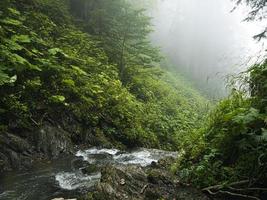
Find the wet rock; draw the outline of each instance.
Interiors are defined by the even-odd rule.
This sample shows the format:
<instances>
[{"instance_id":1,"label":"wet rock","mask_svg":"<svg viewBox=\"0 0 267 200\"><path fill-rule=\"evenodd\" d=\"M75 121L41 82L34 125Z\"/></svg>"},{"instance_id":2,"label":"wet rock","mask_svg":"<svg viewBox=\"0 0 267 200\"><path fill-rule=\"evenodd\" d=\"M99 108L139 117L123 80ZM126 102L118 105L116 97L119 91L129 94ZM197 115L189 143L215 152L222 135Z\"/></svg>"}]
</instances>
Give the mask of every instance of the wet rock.
<instances>
[{"instance_id":1,"label":"wet rock","mask_svg":"<svg viewBox=\"0 0 267 200\"><path fill-rule=\"evenodd\" d=\"M147 178L149 183L156 184L164 184L169 185L167 184L172 184L174 177L173 175L165 171L158 169L152 169L147 172L148 174Z\"/></svg>"},{"instance_id":2,"label":"wet rock","mask_svg":"<svg viewBox=\"0 0 267 200\"><path fill-rule=\"evenodd\" d=\"M143 185L146 181L146 175L140 166L117 166L117 167L110 165L105 166L107 167L102 168L101 173L102 175L100 183L95 187L97 191L92 194L94 196L91 198L98 200L111 199L131 199L131 197L138 197Z\"/></svg>"},{"instance_id":3,"label":"wet rock","mask_svg":"<svg viewBox=\"0 0 267 200\"><path fill-rule=\"evenodd\" d=\"M76 198L74 199L69 199L59 198L55 198L51 200L78 200Z\"/></svg>"},{"instance_id":4,"label":"wet rock","mask_svg":"<svg viewBox=\"0 0 267 200\"><path fill-rule=\"evenodd\" d=\"M4 146L15 151L19 153L21 153L25 151L29 151L31 148L30 144L24 139L13 134L7 133L0 135L0 142L2 147Z\"/></svg>"},{"instance_id":5,"label":"wet rock","mask_svg":"<svg viewBox=\"0 0 267 200\"><path fill-rule=\"evenodd\" d=\"M157 168L158 167L158 163L154 161L152 161L150 166L153 168Z\"/></svg>"},{"instance_id":6,"label":"wet rock","mask_svg":"<svg viewBox=\"0 0 267 200\"><path fill-rule=\"evenodd\" d=\"M156 164L157 168L154 168L155 164L151 166L145 167L127 165L121 166L113 166L109 165L101 169L102 177L100 183L96 186L96 190L87 195L86 200L107 200L105 199L114 200L123 200L127 199L132 200L153 200L160 199L171 200L175 199L184 200L209 200L206 196L196 189L189 187L182 186L178 184L179 182L177 178L167 170L170 166L169 167L169 162L161 160L161 163Z\"/></svg>"},{"instance_id":7,"label":"wet rock","mask_svg":"<svg viewBox=\"0 0 267 200\"><path fill-rule=\"evenodd\" d=\"M104 152L100 154L91 154L88 158L92 159L93 160L97 160L95 161L100 160L110 160L114 157L112 155Z\"/></svg>"},{"instance_id":8,"label":"wet rock","mask_svg":"<svg viewBox=\"0 0 267 200\"><path fill-rule=\"evenodd\" d=\"M99 168L95 165L91 164L88 164L90 165L86 164L89 165L81 169L82 173L84 174L91 175L89 174L94 174L98 172L99 172Z\"/></svg>"},{"instance_id":9,"label":"wet rock","mask_svg":"<svg viewBox=\"0 0 267 200\"><path fill-rule=\"evenodd\" d=\"M32 163L32 159L28 156L30 155L32 151L32 147L27 140L24 139L20 137L10 133L2 133L0 136L0 171L4 171L9 170L13 168L18 169L22 166L28 166Z\"/></svg>"},{"instance_id":10,"label":"wet rock","mask_svg":"<svg viewBox=\"0 0 267 200\"><path fill-rule=\"evenodd\" d=\"M73 159L71 164L73 169L77 170L86 168L88 166L88 162L83 160L83 158L81 157L77 157L79 158Z\"/></svg>"},{"instance_id":11,"label":"wet rock","mask_svg":"<svg viewBox=\"0 0 267 200\"><path fill-rule=\"evenodd\" d=\"M69 153L72 151L73 147L70 137L70 134L59 127L53 126L49 124L46 124L31 133L20 133L16 134L12 133L0 133L0 172L9 170L13 169L17 169L26 168L30 167L35 159L46 158L55 158L61 153Z\"/></svg>"},{"instance_id":12,"label":"wet rock","mask_svg":"<svg viewBox=\"0 0 267 200\"><path fill-rule=\"evenodd\" d=\"M1 153L0 154L0 173L2 171L6 171L10 169L11 167L11 165L8 158L5 154Z\"/></svg>"},{"instance_id":13,"label":"wet rock","mask_svg":"<svg viewBox=\"0 0 267 200\"><path fill-rule=\"evenodd\" d=\"M114 188L108 183L104 183L97 185L97 187L96 187L98 191L102 191L101 192L95 193L94 197L96 198L94 199L111 199L116 198L116 192Z\"/></svg>"},{"instance_id":14,"label":"wet rock","mask_svg":"<svg viewBox=\"0 0 267 200\"><path fill-rule=\"evenodd\" d=\"M59 127L52 126L48 124L45 125L38 129L34 135L34 143L36 147L37 151L43 153L51 158L55 158L56 157L61 153L70 153L73 148L72 143L70 138L70 134Z\"/></svg>"},{"instance_id":15,"label":"wet rock","mask_svg":"<svg viewBox=\"0 0 267 200\"><path fill-rule=\"evenodd\" d=\"M152 199L150 200L155 199L160 199L161 197L160 193L158 193L158 191L154 189L149 188L149 189L146 190L144 199Z\"/></svg>"}]
</instances>

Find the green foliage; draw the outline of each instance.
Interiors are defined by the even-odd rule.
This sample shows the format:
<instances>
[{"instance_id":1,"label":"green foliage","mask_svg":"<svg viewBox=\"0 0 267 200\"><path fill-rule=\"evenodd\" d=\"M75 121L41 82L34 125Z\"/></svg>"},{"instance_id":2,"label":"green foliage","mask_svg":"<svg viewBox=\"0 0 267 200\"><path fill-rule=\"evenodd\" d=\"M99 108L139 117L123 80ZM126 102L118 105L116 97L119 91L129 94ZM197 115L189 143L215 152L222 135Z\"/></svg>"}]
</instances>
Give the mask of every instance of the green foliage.
<instances>
[{"instance_id":1,"label":"green foliage","mask_svg":"<svg viewBox=\"0 0 267 200\"><path fill-rule=\"evenodd\" d=\"M253 66L250 70L250 78L248 83L250 87L251 96L235 90L229 98L221 101L208 117L204 126L199 130L195 131L193 135L187 136L190 138L199 138L198 142L187 140L183 148L185 153L176 164L176 170L180 170L180 175L186 180L202 187L222 183L237 181L245 179L256 180L254 184L266 186L267 168L266 170L267 158L266 131L267 126L266 115L267 117L266 90L266 62L262 64Z\"/></svg>"},{"instance_id":2,"label":"green foliage","mask_svg":"<svg viewBox=\"0 0 267 200\"><path fill-rule=\"evenodd\" d=\"M1 1L0 40L0 58L1 62L0 75L0 100L1 110L0 114L1 126L6 127L7 131L21 131L39 126L46 121L62 124L67 117L80 124L84 130L92 130L91 136L99 137L99 141L106 141L123 146L131 147L136 146L160 147L168 149L174 149L180 145L179 138L200 124L200 120L206 101L186 83L161 70L159 66L160 57L156 49L152 47L148 41L147 37L151 30L148 16L144 16L144 11L133 7L124 0L112 1L103 0L99 1L90 0L76 1L75 5L59 0L34 0L24 1L7 0ZM72 136L76 142L85 143L83 132L74 132ZM76 13L75 7L84 7L88 10L78 9L83 13ZM71 10L75 17L71 16L69 10ZM79 17L83 21L76 21Z\"/></svg>"},{"instance_id":3,"label":"green foliage","mask_svg":"<svg viewBox=\"0 0 267 200\"><path fill-rule=\"evenodd\" d=\"M172 149L177 149L180 145L181 137L189 132L190 132L201 124L201 118L205 113L207 102L203 97L189 86L177 73L175 78L172 74L164 72L159 68L143 68L137 67L130 70L127 75L129 82L127 85L130 91L135 95L137 99L143 103L144 107L143 109L146 114L146 118L143 119L144 126L147 126L147 132L152 131L157 134L158 140L163 144L161 147Z\"/></svg>"}]
</instances>

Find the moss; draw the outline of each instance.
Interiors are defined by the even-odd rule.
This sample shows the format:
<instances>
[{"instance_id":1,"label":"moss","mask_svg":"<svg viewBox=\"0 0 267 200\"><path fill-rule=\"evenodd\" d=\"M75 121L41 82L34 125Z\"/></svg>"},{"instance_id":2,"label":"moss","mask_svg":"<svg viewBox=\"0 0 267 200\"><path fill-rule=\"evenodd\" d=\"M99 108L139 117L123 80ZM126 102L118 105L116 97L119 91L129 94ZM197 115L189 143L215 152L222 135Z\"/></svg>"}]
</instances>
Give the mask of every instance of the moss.
<instances>
[{"instance_id":1,"label":"moss","mask_svg":"<svg viewBox=\"0 0 267 200\"><path fill-rule=\"evenodd\" d=\"M90 174L95 173L99 171L99 167L98 167L95 165L91 164L82 169L82 172L85 174Z\"/></svg>"}]
</instances>

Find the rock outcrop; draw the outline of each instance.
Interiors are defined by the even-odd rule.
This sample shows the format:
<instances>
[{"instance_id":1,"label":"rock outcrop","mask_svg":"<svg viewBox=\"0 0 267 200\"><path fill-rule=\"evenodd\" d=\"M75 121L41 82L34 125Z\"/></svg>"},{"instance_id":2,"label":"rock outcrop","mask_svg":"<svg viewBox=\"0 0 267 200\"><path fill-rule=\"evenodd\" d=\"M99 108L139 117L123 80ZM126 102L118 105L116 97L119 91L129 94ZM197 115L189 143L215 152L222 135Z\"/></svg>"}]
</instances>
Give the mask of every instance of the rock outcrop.
<instances>
[{"instance_id":1,"label":"rock outcrop","mask_svg":"<svg viewBox=\"0 0 267 200\"><path fill-rule=\"evenodd\" d=\"M31 156L33 153L33 146L26 140L20 137L10 133L2 133L4 134L0 134L0 171L8 170L12 168L19 168L22 166L28 166L30 165L32 161Z\"/></svg>"},{"instance_id":2,"label":"rock outcrop","mask_svg":"<svg viewBox=\"0 0 267 200\"><path fill-rule=\"evenodd\" d=\"M33 143L36 148L36 151L44 154L51 158L55 158L56 157L61 153L69 153L73 149L71 140L70 135L70 134L62 129L62 128L49 125L44 125L35 132L33 136Z\"/></svg>"},{"instance_id":3,"label":"rock outcrop","mask_svg":"<svg viewBox=\"0 0 267 200\"><path fill-rule=\"evenodd\" d=\"M108 200L123 200L127 199L132 200L154 200L158 199L171 200L208 200L208 198L198 190L186 185L181 184L176 176L175 176L168 170L171 162L165 162L169 159L164 159L148 167L135 166L131 165L124 165L116 166L108 165L102 168L101 172L102 176L100 183L96 185L96 190L88 194L84 199L89 200Z\"/></svg>"},{"instance_id":4,"label":"rock outcrop","mask_svg":"<svg viewBox=\"0 0 267 200\"><path fill-rule=\"evenodd\" d=\"M73 151L73 146L71 141L70 134L59 127L49 124L45 124L30 133L23 133L19 134L5 133L0 134L0 172L12 169L28 168L36 158L45 158L50 159L55 158L61 153L69 153Z\"/></svg>"}]
</instances>

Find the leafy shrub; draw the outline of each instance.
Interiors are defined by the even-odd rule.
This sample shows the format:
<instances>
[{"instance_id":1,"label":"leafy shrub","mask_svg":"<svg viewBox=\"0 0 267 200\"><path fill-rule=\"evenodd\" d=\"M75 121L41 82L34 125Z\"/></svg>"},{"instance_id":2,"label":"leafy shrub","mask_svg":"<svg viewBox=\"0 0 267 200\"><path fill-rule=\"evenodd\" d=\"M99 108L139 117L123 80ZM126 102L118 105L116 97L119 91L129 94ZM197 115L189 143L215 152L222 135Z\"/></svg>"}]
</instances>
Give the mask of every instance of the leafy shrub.
<instances>
[{"instance_id":1,"label":"leafy shrub","mask_svg":"<svg viewBox=\"0 0 267 200\"><path fill-rule=\"evenodd\" d=\"M250 75L249 83L250 87L250 95L235 90L229 98L221 101L208 117L203 127L188 138L200 137L200 139L196 144L194 140L187 140L184 147L186 153L180 158L176 165L175 170L181 170L181 174L185 179L199 186L207 186L221 183L237 181L241 179L257 180L255 184L266 185L267 170L266 165L267 158L266 131L267 124L266 119L267 114L266 109L266 92L265 88L266 84L266 62L262 64L253 66L249 71Z\"/></svg>"}]
</instances>

